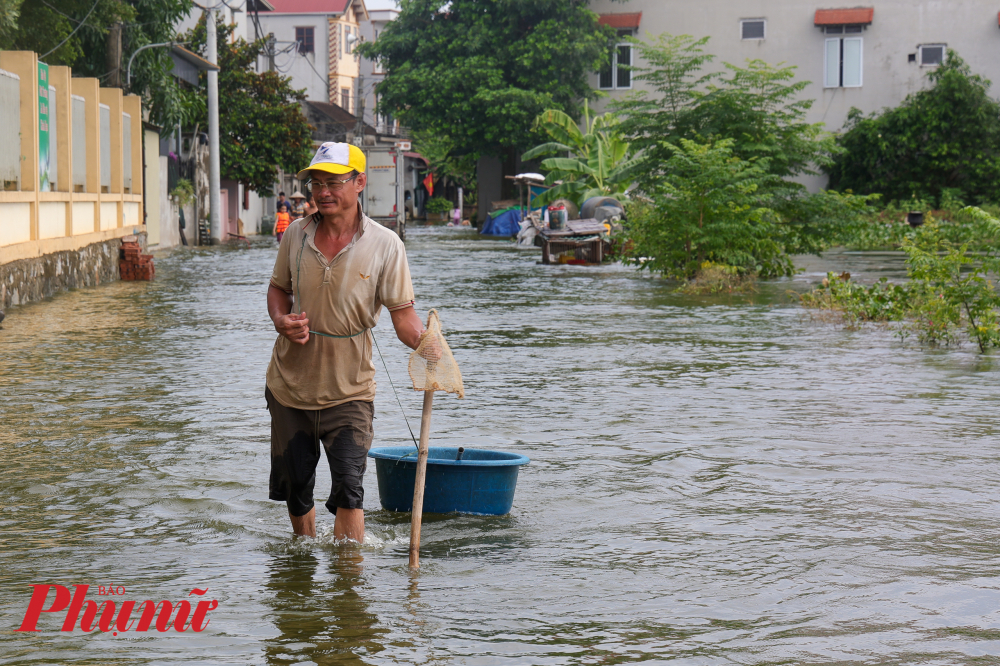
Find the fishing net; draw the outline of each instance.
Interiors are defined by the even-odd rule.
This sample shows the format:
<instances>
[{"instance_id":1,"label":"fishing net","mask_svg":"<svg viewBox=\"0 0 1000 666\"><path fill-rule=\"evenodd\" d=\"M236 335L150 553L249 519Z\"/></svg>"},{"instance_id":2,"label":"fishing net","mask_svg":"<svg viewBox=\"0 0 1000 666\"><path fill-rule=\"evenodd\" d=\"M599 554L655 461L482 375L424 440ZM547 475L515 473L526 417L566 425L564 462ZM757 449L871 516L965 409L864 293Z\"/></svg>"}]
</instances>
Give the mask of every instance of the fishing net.
<instances>
[{"instance_id":1,"label":"fishing net","mask_svg":"<svg viewBox=\"0 0 1000 666\"><path fill-rule=\"evenodd\" d=\"M421 337L417 348L410 356L408 368L414 390L427 391L444 391L450 393L457 393L459 398L464 398L464 390L461 373L441 330L440 321L436 310L430 310L425 333Z\"/></svg>"}]
</instances>

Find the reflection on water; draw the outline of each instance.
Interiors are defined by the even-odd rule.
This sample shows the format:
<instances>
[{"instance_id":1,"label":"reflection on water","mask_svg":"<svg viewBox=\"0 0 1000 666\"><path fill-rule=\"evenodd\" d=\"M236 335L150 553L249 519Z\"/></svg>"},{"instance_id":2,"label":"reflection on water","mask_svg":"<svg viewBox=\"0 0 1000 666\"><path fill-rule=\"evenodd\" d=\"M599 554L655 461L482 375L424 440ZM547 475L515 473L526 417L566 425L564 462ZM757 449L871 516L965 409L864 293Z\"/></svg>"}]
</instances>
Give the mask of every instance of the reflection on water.
<instances>
[{"instance_id":1,"label":"reflection on water","mask_svg":"<svg viewBox=\"0 0 1000 666\"><path fill-rule=\"evenodd\" d=\"M158 281L85 289L10 311L0 334L0 616L0 663L467 664L572 664L678 660L684 663L992 663L1000 659L1000 543L996 519L998 375L993 358L967 349L926 350L880 331L847 331L818 322L792 305L786 294L844 269L861 281L904 275L898 254L843 254L799 260L803 274L762 284L759 294L741 298L681 296L670 285L623 267L540 266L536 254L450 230L415 230L407 244L421 311L436 306L466 381L467 397L436 399L432 435L438 445L505 449L529 455L509 517L425 516L420 572L407 571L409 517L380 510L373 464L365 478L369 533L360 551L333 542L331 515L320 514L316 541L292 541L283 505L267 501L268 427L262 379L274 337L263 304L275 248L267 239L243 248L189 248L158 260ZM205 632L117 636L58 632L62 617L43 615L39 634L15 634L34 583L123 585L128 599L179 599L198 586L220 601ZM412 425L419 422L420 396L406 388L406 354L385 319L375 333ZM379 362L376 445L411 441Z\"/></svg>"},{"instance_id":2,"label":"reflection on water","mask_svg":"<svg viewBox=\"0 0 1000 666\"><path fill-rule=\"evenodd\" d=\"M364 579L363 556L355 547L343 546L318 554L310 546L293 547L273 553L266 584L268 602L274 607L270 618L281 635L266 644L267 664L299 664L305 657L318 664L365 664L363 657L370 657L378 654L388 629L380 625L366 598L373 593Z\"/></svg>"}]
</instances>

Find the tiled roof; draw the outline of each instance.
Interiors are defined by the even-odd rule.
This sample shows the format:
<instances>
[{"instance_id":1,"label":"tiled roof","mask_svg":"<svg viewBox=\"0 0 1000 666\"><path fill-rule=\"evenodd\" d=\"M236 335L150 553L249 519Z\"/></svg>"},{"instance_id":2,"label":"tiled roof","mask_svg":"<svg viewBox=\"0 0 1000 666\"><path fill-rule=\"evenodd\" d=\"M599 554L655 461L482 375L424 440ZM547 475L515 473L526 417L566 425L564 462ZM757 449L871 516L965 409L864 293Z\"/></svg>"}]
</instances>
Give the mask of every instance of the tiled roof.
<instances>
[{"instance_id":1,"label":"tiled roof","mask_svg":"<svg viewBox=\"0 0 1000 666\"><path fill-rule=\"evenodd\" d=\"M344 12L348 4L349 0L269 0L270 4L274 6L274 13L331 14L340 14Z\"/></svg>"},{"instance_id":2,"label":"tiled roof","mask_svg":"<svg viewBox=\"0 0 1000 666\"><path fill-rule=\"evenodd\" d=\"M353 131L356 125L357 117L336 104L310 100L306 100L305 104L311 107L324 116L330 121L343 127L344 129ZM364 123L364 134L375 134L375 129L368 124Z\"/></svg>"},{"instance_id":3,"label":"tiled roof","mask_svg":"<svg viewBox=\"0 0 1000 666\"><path fill-rule=\"evenodd\" d=\"M874 9L871 7L855 7L857 8L835 9L822 9L816 10L814 24L818 26L829 25L844 25L871 24L873 20Z\"/></svg>"},{"instance_id":4,"label":"tiled roof","mask_svg":"<svg viewBox=\"0 0 1000 666\"><path fill-rule=\"evenodd\" d=\"M619 13L601 14L599 17L599 23L602 25L607 25L613 28L619 29L632 28L638 28L642 17L642 12L635 13Z\"/></svg>"}]
</instances>

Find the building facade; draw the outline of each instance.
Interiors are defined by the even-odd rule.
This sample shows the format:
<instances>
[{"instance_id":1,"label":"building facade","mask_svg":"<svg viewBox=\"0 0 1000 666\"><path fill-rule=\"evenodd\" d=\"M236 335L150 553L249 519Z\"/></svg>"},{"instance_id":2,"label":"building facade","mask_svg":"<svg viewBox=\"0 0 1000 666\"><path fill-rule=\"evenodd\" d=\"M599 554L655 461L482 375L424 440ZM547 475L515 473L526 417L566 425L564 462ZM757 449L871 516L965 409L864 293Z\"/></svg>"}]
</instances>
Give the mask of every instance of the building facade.
<instances>
[{"instance_id":1,"label":"building facade","mask_svg":"<svg viewBox=\"0 0 1000 666\"><path fill-rule=\"evenodd\" d=\"M842 129L852 106L867 113L898 105L907 95L928 86L927 73L942 62L947 49L955 49L974 71L994 81L1000 80L1000 6L985 0L946 1L942 0L869 0L863 6L807 3L796 0L629 0L626 4L609 0L591 0L590 7L601 16L601 22L616 28L621 36L629 35L644 40L663 33L710 38L704 50L717 57L710 69L721 71L725 62L743 66L750 59L796 66L797 79L811 82L800 95L815 100L808 117L809 122L823 122L829 131ZM592 76L592 86L607 95L594 106L605 109L609 101L643 88L630 71L617 65L643 65L632 48L624 40L613 48L614 66Z\"/></svg>"},{"instance_id":2,"label":"building facade","mask_svg":"<svg viewBox=\"0 0 1000 666\"><path fill-rule=\"evenodd\" d=\"M374 126L379 135L405 138L406 132L391 115L377 112L378 99L377 86L384 79L386 73L378 62L361 57L360 64L360 70L363 81L362 89L364 94L365 121ZM361 24L361 36L363 41L375 41L387 25L398 17L400 10L392 8L369 10L370 20Z\"/></svg>"},{"instance_id":3,"label":"building facade","mask_svg":"<svg viewBox=\"0 0 1000 666\"><path fill-rule=\"evenodd\" d=\"M279 72L292 78L293 87L306 90L306 99L335 104L353 113L357 102L357 82L359 74L359 59L354 50L361 40L361 22L369 20L368 13L363 0L269 0L275 10L259 13L262 32L274 35L275 53L273 67Z\"/></svg>"}]
</instances>

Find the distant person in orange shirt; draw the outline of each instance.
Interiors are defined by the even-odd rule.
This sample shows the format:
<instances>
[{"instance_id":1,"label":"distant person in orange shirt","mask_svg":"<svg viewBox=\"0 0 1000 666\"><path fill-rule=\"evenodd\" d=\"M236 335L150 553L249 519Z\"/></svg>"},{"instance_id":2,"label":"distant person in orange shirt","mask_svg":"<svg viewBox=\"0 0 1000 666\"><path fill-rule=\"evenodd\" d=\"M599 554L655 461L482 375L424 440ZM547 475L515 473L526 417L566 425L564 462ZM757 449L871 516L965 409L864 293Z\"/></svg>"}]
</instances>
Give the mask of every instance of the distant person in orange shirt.
<instances>
[{"instance_id":1,"label":"distant person in orange shirt","mask_svg":"<svg viewBox=\"0 0 1000 666\"><path fill-rule=\"evenodd\" d=\"M291 222L291 217L285 204L281 204L276 215L275 234L278 242L280 243L283 234Z\"/></svg>"}]
</instances>

